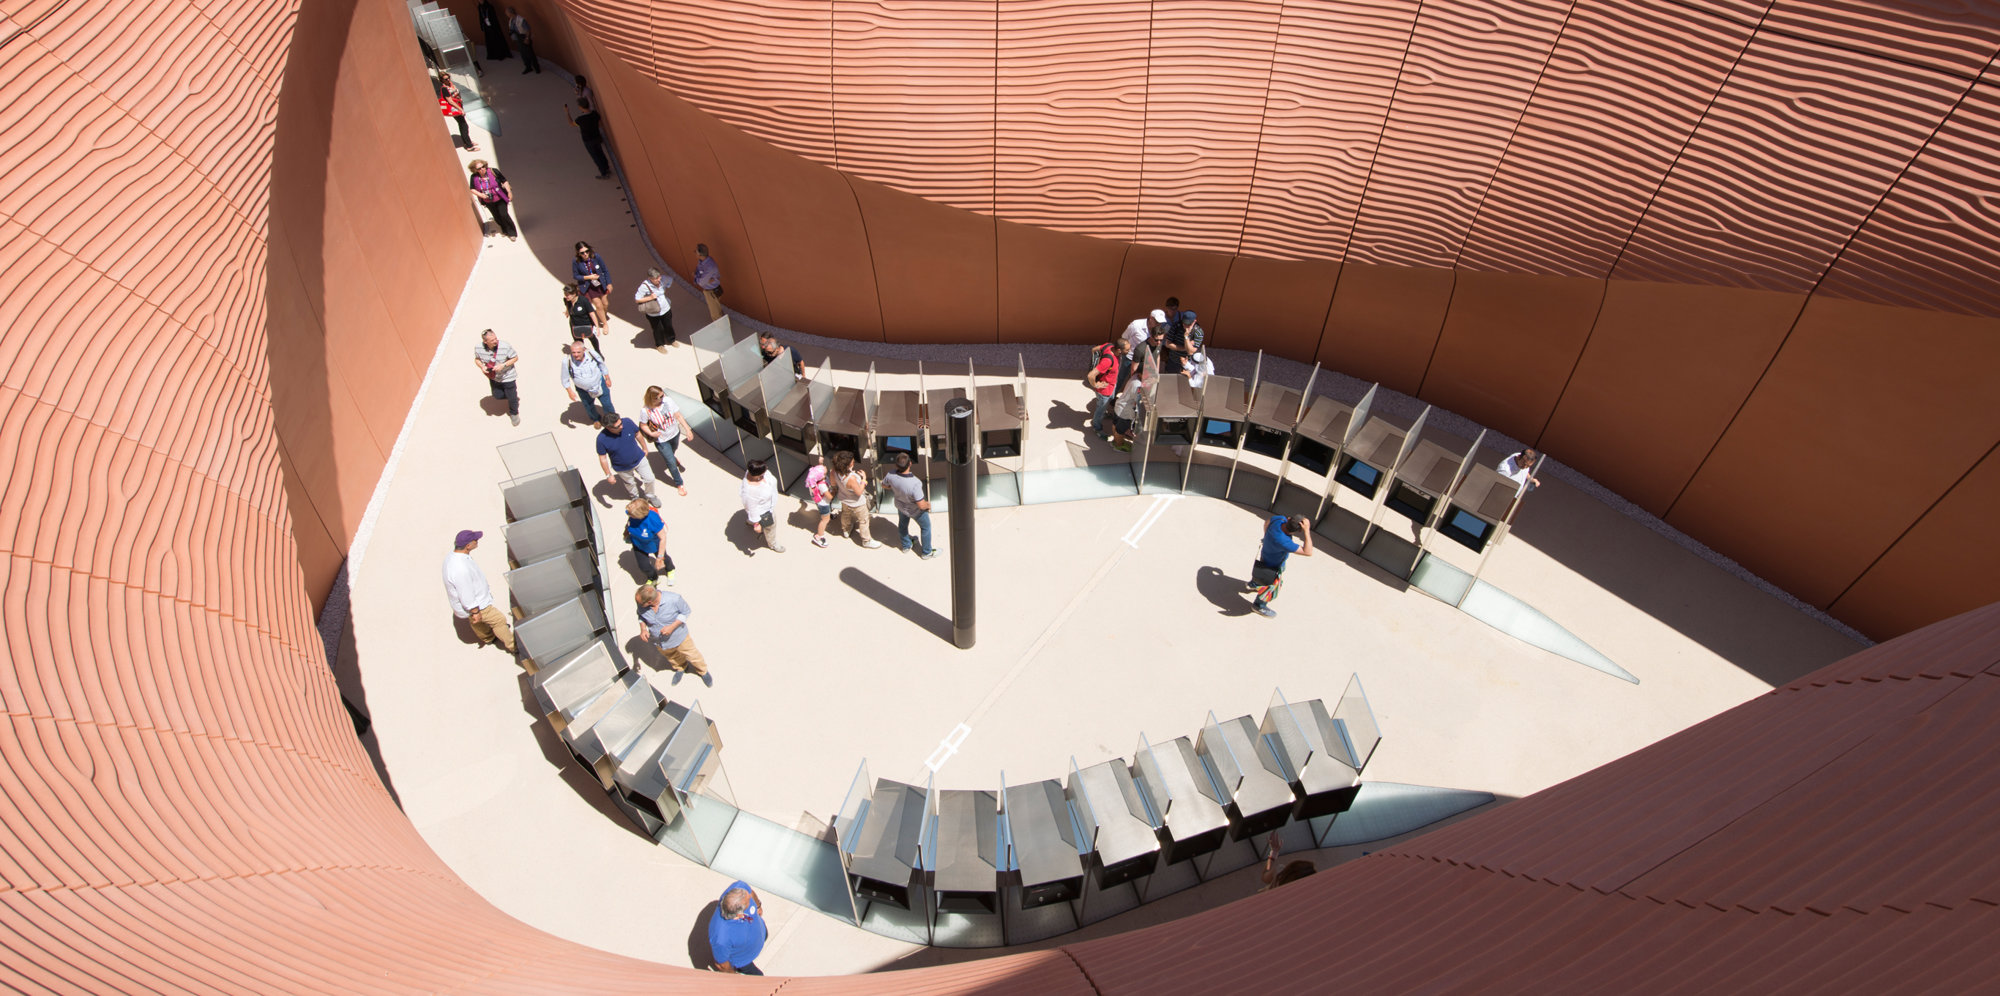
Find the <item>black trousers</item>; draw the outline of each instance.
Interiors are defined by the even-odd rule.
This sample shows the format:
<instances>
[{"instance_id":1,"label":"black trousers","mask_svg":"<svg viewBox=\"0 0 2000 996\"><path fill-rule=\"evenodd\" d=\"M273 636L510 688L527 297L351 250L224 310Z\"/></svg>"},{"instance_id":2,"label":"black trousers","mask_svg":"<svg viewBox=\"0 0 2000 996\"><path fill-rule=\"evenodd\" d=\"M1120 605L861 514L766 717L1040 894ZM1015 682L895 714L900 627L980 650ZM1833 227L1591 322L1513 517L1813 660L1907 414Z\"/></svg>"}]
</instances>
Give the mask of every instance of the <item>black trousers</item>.
<instances>
[{"instance_id":1,"label":"black trousers","mask_svg":"<svg viewBox=\"0 0 2000 996\"><path fill-rule=\"evenodd\" d=\"M475 144L472 139L466 119L463 115L450 116L456 127L464 146L469 149Z\"/></svg>"},{"instance_id":2,"label":"black trousers","mask_svg":"<svg viewBox=\"0 0 2000 996\"><path fill-rule=\"evenodd\" d=\"M601 142L591 142L585 141L585 147L598 169L600 177L611 172L610 164Z\"/></svg>"},{"instance_id":3,"label":"black trousers","mask_svg":"<svg viewBox=\"0 0 2000 996\"><path fill-rule=\"evenodd\" d=\"M675 570L674 563L663 547L658 551L664 566L656 566L654 562L654 555L638 550L635 546L634 553L645 580L653 580L659 578L663 572L670 572Z\"/></svg>"},{"instance_id":4,"label":"black trousers","mask_svg":"<svg viewBox=\"0 0 2000 996\"><path fill-rule=\"evenodd\" d=\"M541 72L538 59L536 55L531 41L521 41L517 43L524 65L523 74Z\"/></svg>"},{"instance_id":5,"label":"black trousers","mask_svg":"<svg viewBox=\"0 0 2000 996\"><path fill-rule=\"evenodd\" d=\"M676 341L676 334L673 325L671 311L660 315L649 315L645 316L651 328L656 346L664 346L672 344Z\"/></svg>"},{"instance_id":6,"label":"black trousers","mask_svg":"<svg viewBox=\"0 0 2000 996\"><path fill-rule=\"evenodd\" d=\"M495 201L484 204L504 235L511 239L517 237L518 230L511 214L510 203L505 201Z\"/></svg>"},{"instance_id":7,"label":"black trousers","mask_svg":"<svg viewBox=\"0 0 2000 996\"><path fill-rule=\"evenodd\" d=\"M491 396L496 399L502 399L506 401L509 415L519 415L518 387L516 381L502 381L494 380L490 382Z\"/></svg>"}]
</instances>

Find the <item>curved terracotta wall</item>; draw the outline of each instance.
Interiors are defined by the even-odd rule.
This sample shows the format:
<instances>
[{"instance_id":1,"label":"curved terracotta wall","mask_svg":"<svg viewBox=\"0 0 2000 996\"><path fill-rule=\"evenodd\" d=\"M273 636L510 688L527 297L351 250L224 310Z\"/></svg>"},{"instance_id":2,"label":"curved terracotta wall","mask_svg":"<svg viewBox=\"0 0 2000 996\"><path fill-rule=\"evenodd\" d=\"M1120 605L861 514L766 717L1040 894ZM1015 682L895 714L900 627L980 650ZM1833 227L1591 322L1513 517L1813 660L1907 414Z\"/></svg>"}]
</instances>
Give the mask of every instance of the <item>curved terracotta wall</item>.
<instances>
[{"instance_id":1,"label":"curved terracotta wall","mask_svg":"<svg viewBox=\"0 0 2000 996\"><path fill-rule=\"evenodd\" d=\"M477 249L471 215L395 0L181 2L141 7L100 0L31 0L0 11L0 334L0 455L0 640L0 990L31 992L794 992L1181 993L1236 985L1277 991L1329 977L1366 990L1546 982L1620 990L1671 979L1743 989L1774 977L1800 987L1972 989L1993 975L1995 768L1984 736L2000 697L2000 608L1983 610L1875 649L1549 792L1238 907L1092 943L882 979L735 980L616 958L532 931L480 900L437 860L376 780L340 705L312 624L313 574L336 558L414 386L400 367L421 368ZM769 146L719 130L706 148L753 163ZM676 107L612 74L615 107ZM918 224L950 210L879 193ZM678 161L632 143L626 164L653 171ZM1945 502L1934 515L1976 517L1993 504ZM1859 314L1826 318L1835 338Z\"/></svg>"},{"instance_id":2,"label":"curved terracotta wall","mask_svg":"<svg viewBox=\"0 0 2000 996\"><path fill-rule=\"evenodd\" d=\"M1224 346L1263 349L1388 384L1536 444L1774 582L1879 639L2000 597L2000 578L1984 568L2000 551L1979 510L2000 506L2000 409L1990 403L2000 355L2000 157L1999 11L1989 5L1853 0L1655 4L1537 0L1010 1L884 0L527 0L555 60L591 74L649 234L682 273L697 240L716 249L735 308L785 327L892 342L1090 341L1176 293Z\"/></svg>"}]
</instances>

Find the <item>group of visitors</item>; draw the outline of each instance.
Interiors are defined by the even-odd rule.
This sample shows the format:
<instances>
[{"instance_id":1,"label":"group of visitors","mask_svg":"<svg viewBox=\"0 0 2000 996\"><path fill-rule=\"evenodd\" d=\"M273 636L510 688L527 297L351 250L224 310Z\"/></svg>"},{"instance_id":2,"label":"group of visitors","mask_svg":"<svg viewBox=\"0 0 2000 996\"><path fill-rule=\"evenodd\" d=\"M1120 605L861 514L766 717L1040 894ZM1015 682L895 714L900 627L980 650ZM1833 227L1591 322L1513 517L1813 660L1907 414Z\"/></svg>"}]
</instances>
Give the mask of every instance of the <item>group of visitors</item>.
<instances>
[{"instance_id":1,"label":"group of visitors","mask_svg":"<svg viewBox=\"0 0 2000 996\"><path fill-rule=\"evenodd\" d=\"M1130 452L1146 394L1154 386L1147 378L1144 361L1148 348L1158 357L1160 374L1185 376L1193 389L1200 389L1215 369L1205 350L1205 334L1194 311L1181 309L1178 298L1169 296L1163 306L1130 323L1115 339L1093 348L1085 382L1095 395L1089 426L1098 437L1120 451Z\"/></svg>"}]
</instances>

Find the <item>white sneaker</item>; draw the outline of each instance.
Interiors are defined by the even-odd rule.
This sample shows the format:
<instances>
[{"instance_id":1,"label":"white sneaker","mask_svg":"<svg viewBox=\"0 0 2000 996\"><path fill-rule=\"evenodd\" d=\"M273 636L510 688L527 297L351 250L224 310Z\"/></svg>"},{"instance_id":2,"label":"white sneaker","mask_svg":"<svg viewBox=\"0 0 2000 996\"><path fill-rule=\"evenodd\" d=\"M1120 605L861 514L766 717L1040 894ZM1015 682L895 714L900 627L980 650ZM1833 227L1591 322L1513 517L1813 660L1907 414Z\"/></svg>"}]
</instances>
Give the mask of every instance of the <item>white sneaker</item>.
<instances>
[{"instance_id":1,"label":"white sneaker","mask_svg":"<svg viewBox=\"0 0 2000 996\"><path fill-rule=\"evenodd\" d=\"M879 548L884 545L881 542L870 539L863 542L862 546L866 549L872 549Z\"/></svg>"}]
</instances>

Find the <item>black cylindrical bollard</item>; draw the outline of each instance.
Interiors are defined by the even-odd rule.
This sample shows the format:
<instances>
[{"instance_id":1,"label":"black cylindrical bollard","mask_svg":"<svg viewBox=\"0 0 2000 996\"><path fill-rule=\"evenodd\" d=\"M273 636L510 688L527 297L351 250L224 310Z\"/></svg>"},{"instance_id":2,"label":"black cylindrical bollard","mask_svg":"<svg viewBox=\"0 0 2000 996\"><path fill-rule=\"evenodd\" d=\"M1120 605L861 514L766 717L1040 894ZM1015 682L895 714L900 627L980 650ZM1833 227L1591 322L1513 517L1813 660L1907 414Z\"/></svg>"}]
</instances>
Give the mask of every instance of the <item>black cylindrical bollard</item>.
<instances>
[{"instance_id":1,"label":"black cylindrical bollard","mask_svg":"<svg viewBox=\"0 0 2000 996\"><path fill-rule=\"evenodd\" d=\"M959 649L969 649L974 645L976 613L974 527L977 470L974 431L974 405L969 399L957 398L945 402L948 475L948 525L951 571L953 642Z\"/></svg>"}]
</instances>

